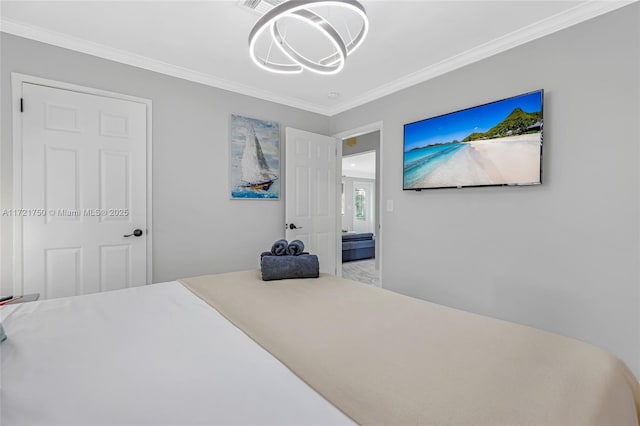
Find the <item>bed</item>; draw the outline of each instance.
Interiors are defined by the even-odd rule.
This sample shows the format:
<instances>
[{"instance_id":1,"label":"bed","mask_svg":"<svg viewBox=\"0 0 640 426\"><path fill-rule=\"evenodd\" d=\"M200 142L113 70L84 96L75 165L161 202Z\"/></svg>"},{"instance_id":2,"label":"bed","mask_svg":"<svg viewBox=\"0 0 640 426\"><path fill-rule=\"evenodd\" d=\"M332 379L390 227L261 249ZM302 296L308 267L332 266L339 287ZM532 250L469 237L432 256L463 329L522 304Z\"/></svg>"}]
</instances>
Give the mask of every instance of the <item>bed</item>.
<instances>
[{"instance_id":1,"label":"bed","mask_svg":"<svg viewBox=\"0 0 640 426\"><path fill-rule=\"evenodd\" d=\"M317 279L262 282L256 270L200 277L110 292L5 306L0 311L8 339L0 345L1 365L0 393L2 425L192 425L237 424L268 425L425 424L637 425L640 400L637 380L620 360L599 348L554 334L461 311L327 275Z\"/></svg>"}]
</instances>

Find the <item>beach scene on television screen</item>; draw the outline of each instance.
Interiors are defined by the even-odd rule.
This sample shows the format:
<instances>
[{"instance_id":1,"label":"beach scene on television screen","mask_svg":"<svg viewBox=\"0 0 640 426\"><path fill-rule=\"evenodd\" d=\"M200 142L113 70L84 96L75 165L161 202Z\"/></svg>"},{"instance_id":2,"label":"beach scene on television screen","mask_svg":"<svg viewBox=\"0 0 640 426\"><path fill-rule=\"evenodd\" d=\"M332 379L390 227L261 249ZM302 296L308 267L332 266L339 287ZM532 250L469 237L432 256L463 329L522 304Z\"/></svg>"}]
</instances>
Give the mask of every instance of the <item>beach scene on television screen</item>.
<instances>
[{"instance_id":1,"label":"beach scene on television screen","mask_svg":"<svg viewBox=\"0 0 640 426\"><path fill-rule=\"evenodd\" d=\"M542 92L540 91L405 125L404 144L404 189L516 184L540 184L540 169L543 121L542 116Z\"/></svg>"}]
</instances>

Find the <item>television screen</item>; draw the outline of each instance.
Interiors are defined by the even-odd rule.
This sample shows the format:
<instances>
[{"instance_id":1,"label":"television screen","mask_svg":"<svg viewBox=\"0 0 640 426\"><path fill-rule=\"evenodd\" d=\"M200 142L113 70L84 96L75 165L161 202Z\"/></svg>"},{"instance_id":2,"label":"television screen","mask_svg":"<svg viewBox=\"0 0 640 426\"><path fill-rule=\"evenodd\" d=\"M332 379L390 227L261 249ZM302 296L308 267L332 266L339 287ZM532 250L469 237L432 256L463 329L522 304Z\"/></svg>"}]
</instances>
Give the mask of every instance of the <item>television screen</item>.
<instances>
[{"instance_id":1,"label":"television screen","mask_svg":"<svg viewBox=\"0 0 640 426\"><path fill-rule=\"evenodd\" d=\"M404 125L404 139L403 190L414 190L438 188L500 185L532 185L541 183L542 138L543 126L543 90L529 93Z\"/></svg>"}]
</instances>

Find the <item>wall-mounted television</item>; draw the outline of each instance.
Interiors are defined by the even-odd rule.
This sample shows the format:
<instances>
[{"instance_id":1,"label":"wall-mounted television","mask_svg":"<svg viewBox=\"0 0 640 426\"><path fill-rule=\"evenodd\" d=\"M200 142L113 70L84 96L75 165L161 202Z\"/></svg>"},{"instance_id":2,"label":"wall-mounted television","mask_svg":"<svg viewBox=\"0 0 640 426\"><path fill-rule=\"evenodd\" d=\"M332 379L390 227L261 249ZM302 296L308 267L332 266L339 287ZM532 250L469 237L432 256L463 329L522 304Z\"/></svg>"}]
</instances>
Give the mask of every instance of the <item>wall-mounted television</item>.
<instances>
[{"instance_id":1,"label":"wall-mounted television","mask_svg":"<svg viewBox=\"0 0 640 426\"><path fill-rule=\"evenodd\" d=\"M403 190L413 190L486 186L531 185L541 184L543 127L543 89L528 93L411 123L404 125Z\"/></svg>"}]
</instances>

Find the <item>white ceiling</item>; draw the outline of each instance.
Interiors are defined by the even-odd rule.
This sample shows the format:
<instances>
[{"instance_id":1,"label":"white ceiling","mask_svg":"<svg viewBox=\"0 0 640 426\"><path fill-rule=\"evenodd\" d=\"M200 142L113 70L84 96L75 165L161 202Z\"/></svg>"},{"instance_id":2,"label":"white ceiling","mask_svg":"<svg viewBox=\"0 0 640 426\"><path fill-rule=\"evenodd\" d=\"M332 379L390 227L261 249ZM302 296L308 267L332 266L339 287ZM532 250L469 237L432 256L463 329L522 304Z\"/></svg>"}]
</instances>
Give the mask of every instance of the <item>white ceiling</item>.
<instances>
[{"instance_id":1,"label":"white ceiling","mask_svg":"<svg viewBox=\"0 0 640 426\"><path fill-rule=\"evenodd\" d=\"M342 172L343 176L351 177L375 179L376 167L376 151L366 153L344 156L342 160Z\"/></svg>"},{"instance_id":2,"label":"white ceiling","mask_svg":"<svg viewBox=\"0 0 640 426\"><path fill-rule=\"evenodd\" d=\"M248 34L259 15L241 6L238 0L218 1L17 1L3 0L0 4L1 30L7 32L140 67L328 115L332 115L388 94L625 5L631 1L531 1L523 0L501 1L437 1L361 0L369 15L370 31L363 45L347 59L345 69L338 75L324 76L306 72L296 75L271 74L254 66L248 55ZM326 95L331 91L341 95L333 100Z\"/></svg>"}]
</instances>

